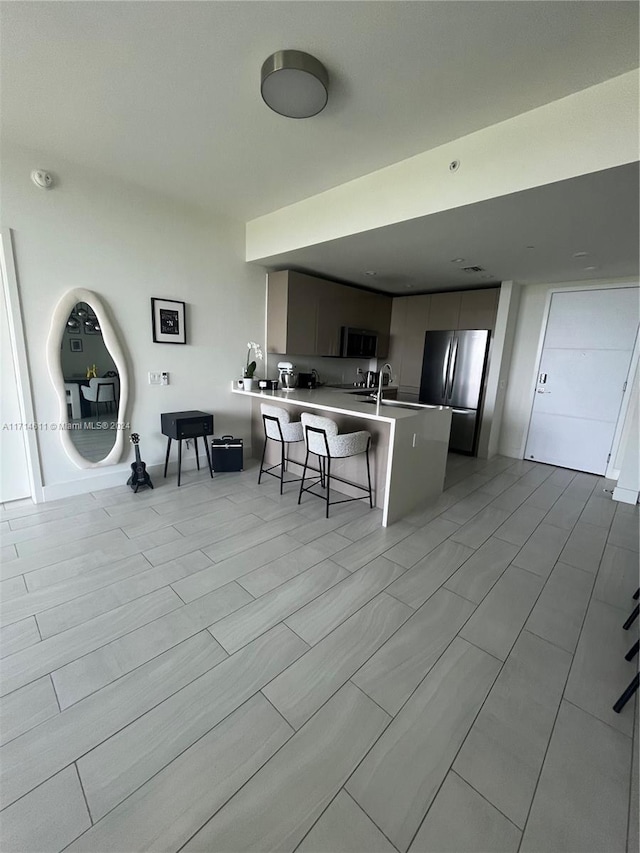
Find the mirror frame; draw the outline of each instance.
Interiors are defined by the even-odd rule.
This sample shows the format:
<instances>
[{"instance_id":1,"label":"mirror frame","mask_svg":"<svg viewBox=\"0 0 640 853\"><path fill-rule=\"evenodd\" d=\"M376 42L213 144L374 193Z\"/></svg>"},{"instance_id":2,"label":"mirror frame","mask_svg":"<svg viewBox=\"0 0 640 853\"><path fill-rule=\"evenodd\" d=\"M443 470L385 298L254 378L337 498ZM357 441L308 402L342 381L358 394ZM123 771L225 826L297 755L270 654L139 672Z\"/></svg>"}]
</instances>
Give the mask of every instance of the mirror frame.
<instances>
[{"instance_id":1,"label":"mirror frame","mask_svg":"<svg viewBox=\"0 0 640 853\"><path fill-rule=\"evenodd\" d=\"M124 423L128 397L128 378L125 357L114 327L100 299L94 292L83 289L73 289L66 292L60 299L54 311L51 322L47 344L47 364L51 380L58 398L60 423L69 423L66 394L60 356L61 340L65 332L67 321L72 310L78 302L88 303L94 310L102 332L103 341L115 364L119 374L120 392L116 423ZM71 429L58 429L64 451L72 462L80 469L100 468L118 463L122 455L124 443L124 429L117 429L114 444L109 453L104 459L94 462L88 460L79 453L71 439Z\"/></svg>"}]
</instances>

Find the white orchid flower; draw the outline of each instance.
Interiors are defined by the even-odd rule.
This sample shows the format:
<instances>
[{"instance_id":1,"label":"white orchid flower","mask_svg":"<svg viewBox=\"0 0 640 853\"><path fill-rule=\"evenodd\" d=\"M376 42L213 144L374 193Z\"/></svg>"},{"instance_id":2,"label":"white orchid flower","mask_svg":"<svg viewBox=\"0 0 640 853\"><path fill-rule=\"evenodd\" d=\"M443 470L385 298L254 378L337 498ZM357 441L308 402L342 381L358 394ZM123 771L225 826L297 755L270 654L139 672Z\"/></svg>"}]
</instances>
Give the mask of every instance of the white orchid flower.
<instances>
[{"instance_id":1,"label":"white orchid flower","mask_svg":"<svg viewBox=\"0 0 640 853\"><path fill-rule=\"evenodd\" d=\"M247 363L245 373L247 376L252 377L256 367L256 361L250 361L252 349L255 354L255 358L262 361L264 357L260 345L256 342L250 340L247 344L248 351L247 358Z\"/></svg>"}]
</instances>

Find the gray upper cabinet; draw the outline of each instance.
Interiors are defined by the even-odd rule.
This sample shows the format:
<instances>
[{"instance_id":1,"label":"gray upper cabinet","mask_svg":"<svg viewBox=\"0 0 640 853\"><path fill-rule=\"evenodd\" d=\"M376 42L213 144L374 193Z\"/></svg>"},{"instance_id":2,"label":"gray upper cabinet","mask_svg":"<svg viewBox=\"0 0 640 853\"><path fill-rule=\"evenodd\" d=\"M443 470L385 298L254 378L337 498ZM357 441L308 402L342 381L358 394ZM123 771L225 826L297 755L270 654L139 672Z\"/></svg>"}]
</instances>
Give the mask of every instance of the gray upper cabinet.
<instances>
[{"instance_id":1,"label":"gray upper cabinet","mask_svg":"<svg viewBox=\"0 0 640 853\"><path fill-rule=\"evenodd\" d=\"M427 330L453 330L458 328L458 323L460 311L461 296L461 292L444 292L431 294L431 302Z\"/></svg>"},{"instance_id":2,"label":"gray upper cabinet","mask_svg":"<svg viewBox=\"0 0 640 853\"><path fill-rule=\"evenodd\" d=\"M407 298L406 319L403 335L404 349L399 373L400 379L399 384L403 386L418 387L420 382L425 336L425 331L429 326L432 302L432 295L420 295Z\"/></svg>"},{"instance_id":3,"label":"gray upper cabinet","mask_svg":"<svg viewBox=\"0 0 640 853\"><path fill-rule=\"evenodd\" d=\"M461 293L460 309L457 329L462 330L485 329L493 330L497 311L499 292L499 288L466 291Z\"/></svg>"},{"instance_id":4,"label":"gray upper cabinet","mask_svg":"<svg viewBox=\"0 0 640 853\"><path fill-rule=\"evenodd\" d=\"M316 333L318 309L317 279L303 274L285 271L268 274L267 322L267 344L269 352L286 354L293 353L304 355L316 355Z\"/></svg>"},{"instance_id":5,"label":"gray upper cabinet","mask_svg":"<svg viewBox=\"0 0 640 853\"><path fill-rule=\"evenodd\" d=\"M274 353L299 355L340 356L340 338L342 326L353 326L377 331L379 335L379 357L387 357L392 298L382 294L373 293L294 271L280 271L268 275L267 320L267 350Z\"/></svg>"}]
</instances>

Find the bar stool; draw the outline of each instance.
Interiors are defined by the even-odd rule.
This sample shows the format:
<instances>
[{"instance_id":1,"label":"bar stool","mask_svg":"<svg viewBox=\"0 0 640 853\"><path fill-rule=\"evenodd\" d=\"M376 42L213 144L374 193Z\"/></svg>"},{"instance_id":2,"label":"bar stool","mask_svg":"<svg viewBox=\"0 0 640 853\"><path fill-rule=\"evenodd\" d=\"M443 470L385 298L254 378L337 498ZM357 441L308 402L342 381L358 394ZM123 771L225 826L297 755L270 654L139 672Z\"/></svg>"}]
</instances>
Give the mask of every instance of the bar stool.
<instances>
[{"instance_id":1,"label":"bar stool","mask_svg":"<svg viewBox=\"0 0 640 853\"><path fill-rule=\"evenodd\" d=\"M303 441L303 428L301 422L291 422L289 410L279 407L261 404L261 411L264 428L265 440L261 461L258 484L260 484L263 473L276 477L280 480L280 492L282 496L284 483L293 482L293 480L285 480L284 475L286 464L289 460L286 451L286 446L291 443ZM280 463L264 469L264 463L268 440L279 442L281 456ZM273 472L275 468L280 468L279 474Z\"/></svg>"},{"instance_id":2,"label":"bar stool","mask_svg":"<svg viewBox=\"0 0 640 853\"><path fill-rule=\"evenodd\" d=\"M367 430L338 435L338 425L331 419L303 412L301 419L307 449L298 499L298 505L305 491L326 501L326 518L329 518L329 507L335 504L357 500L363 500L366 496L330 501L331 471L331 459L346 458L364 453L366 457L368 488L334 475L334 479L366 492L371 508L373 508L373 502L370 473L369 452L371 436ZM305 486L305 480L308 468L318 473L320 477L313 481L310 486ZM308 465L309 453L312 453L318 457L319 465L317 469ZM327 491L325 496L311 490L318 484Z\"/></svg>"},{"instance_id":3,"label":"bar stool","mask_svg":"<svg viewBox=\"0 0 640 853\"><path fill-rule=\"evenodd\" d=\"M616 713L620 713L626 704L639 688L640 678L638 671L626 689L614 704L613 709ZM640 607L637 604L630 616L625 622L623 626L623 630L628 630L638 616ZM625 656L625 660L630 661L638 654L640 644L638 639ZM640 588L633 595L634 600L638 600L640 593Z\"/></svg>"}]
</instances>

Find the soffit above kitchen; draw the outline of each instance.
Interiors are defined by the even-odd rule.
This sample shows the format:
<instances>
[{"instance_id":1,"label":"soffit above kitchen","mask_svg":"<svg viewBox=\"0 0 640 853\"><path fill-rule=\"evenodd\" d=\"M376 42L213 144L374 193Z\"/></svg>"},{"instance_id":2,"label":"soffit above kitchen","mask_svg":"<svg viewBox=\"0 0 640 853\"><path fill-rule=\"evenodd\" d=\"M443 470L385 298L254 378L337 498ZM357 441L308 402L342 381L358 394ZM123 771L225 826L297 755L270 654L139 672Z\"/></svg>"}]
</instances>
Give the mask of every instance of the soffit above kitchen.
<instances>
[{"instance_id":1,"label":"soffit above kitchen","mask_svg":"<svg viewBox=\"0 0 640 853\"><path fill-rule=\"evenodd\" d=\"M267 270L293 269L399 296L438 291L490 287L508 279L531 284L639 276L639 168L637 162L601 171L421 217L291 251L269 258Z\"/></svg>"},{"instance_id":2,"label":"soffit above kitchen","mask_svg":"<svg viewBox=\"0 0 640 853\"><path fill-rule=\"evenodd\" d=\"M638 65L638 4L633 2L308 2L232 2L78 3L24 2L2 3L2 142L38 150L199 207L211 213L249 220L625 73ZM306 51L318 58L330 73L329 105L317 116L297 122L274 114L261 100L259 89L260 66L269 55L283 47Z\"/></svg>"}]
</instances>

